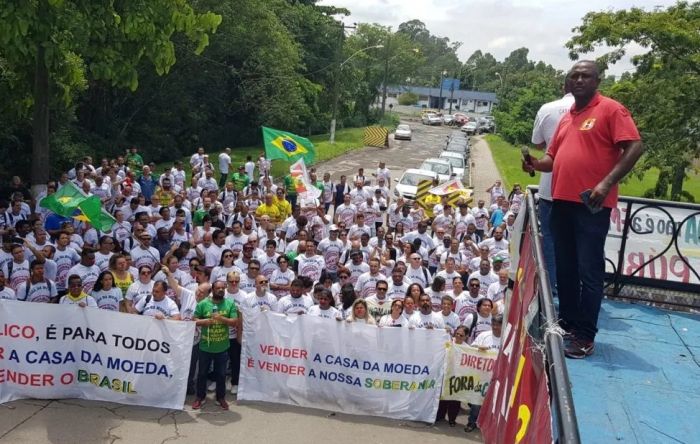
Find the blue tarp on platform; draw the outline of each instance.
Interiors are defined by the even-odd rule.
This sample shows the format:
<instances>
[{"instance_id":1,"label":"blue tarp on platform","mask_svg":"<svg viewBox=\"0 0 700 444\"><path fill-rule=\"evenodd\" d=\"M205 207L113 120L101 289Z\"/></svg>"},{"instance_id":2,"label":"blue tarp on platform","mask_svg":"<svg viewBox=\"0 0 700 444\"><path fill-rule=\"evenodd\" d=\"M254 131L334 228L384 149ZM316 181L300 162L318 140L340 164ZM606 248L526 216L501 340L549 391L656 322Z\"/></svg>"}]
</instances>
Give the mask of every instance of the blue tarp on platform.
<instances>
[{"instance_id":1,"label":"blue tarp on platform","mask_svg":"<svg viewBox=\"0 0 700 444\"><path fill-rule=\"evenodd\" d=\"M619 441L633 443L700 443L700 316L667 311L649 307L605 300L601 309L595 354L583 360L567 360L582 443L611 443Z\"/></svg>"}]
</instances>

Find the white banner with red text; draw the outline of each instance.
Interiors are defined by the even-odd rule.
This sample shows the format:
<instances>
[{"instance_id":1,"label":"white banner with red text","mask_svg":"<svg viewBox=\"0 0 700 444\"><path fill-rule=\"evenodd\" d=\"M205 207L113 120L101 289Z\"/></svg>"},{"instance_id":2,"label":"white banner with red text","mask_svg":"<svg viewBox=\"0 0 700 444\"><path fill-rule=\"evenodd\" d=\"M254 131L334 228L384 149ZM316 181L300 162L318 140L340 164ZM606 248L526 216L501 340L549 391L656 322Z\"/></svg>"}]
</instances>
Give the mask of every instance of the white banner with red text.
<instances>
[{"instance_id":1,"label":"white banner with red text","mask_svg":"<svg viewBox=\"0 0 700 444\"><path fill-rule=\"evenodd\" d=\"M51 399L77 398L174 409L182 409L184 404L194 331L194 322L159 320L153 318L69 305L44 304L12 301L0 301L0 403L26 398Z\"/></svg>"},{"instance_id":2,"label":"white banner with red text","mask_svg":"<svg viewBox=\"0 0 700 444\"><path fill-rule=\"evenodd\" d=\"M238 400L266 401L362 415L369 415L408 420L431 422L435 420L444 371L446 343L450 340L445 330L385 328L356 323L349 323L312 316L286 316L269 312L244 316L244 330Z\"/></svg>"},{"instance_id":3,"label":"white banner with red text","mask_svg":"<svg viewBox=\"0 0 700 444\"><path fill-rule=\"evenodd\" d=\"M447 351L445 371L441 400L452 400L481 405L490 383L498 352L497 350L480 350L465 344L451 344Z\"/></svg>"}]
</instances>

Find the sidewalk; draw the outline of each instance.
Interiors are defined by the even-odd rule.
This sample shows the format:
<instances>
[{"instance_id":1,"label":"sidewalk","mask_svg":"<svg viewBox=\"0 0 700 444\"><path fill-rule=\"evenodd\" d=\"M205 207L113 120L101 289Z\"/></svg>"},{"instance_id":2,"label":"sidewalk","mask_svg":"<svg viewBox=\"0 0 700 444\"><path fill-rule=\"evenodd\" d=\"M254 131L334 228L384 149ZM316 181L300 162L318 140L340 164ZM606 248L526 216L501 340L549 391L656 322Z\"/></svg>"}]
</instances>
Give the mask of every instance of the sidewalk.
<instances>
[{"instance_id":1,"label":"sidewalk","mask_svg":"<svg viewBox=\"0 0 700 444\"><path fill-rule=\"evenodd\" d=\"M471 159L470 160L472 172L472 185L474 188L474 205L480 199L484 199L488 203L490 200L490 195L485 191L497 180L501 180L500 174L497 168L488 145L481 136L472 137Z\"/></svg>"}]
</instances>

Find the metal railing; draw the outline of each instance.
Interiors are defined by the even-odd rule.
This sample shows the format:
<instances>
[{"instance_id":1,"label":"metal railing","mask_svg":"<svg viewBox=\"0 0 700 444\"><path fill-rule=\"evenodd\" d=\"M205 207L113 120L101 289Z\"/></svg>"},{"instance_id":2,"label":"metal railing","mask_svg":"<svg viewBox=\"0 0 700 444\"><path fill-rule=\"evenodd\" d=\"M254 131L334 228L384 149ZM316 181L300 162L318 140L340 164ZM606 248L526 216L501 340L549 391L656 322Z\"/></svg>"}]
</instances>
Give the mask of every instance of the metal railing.
<instances>
[{"instance_id":1,"label":"metal railing","mask_svg":"<svg viewBox=\"0 0 700 444\"><path fill-rule=\"evenodd\" d=\"M619 200L618 213L615 219L620 224L624 218L617 256L606 258L606 262L612 267L612 272L606 272L606 277L613 296L624 298L620 293L624 286L629 284L695 293L700 293L700 273L680 248L679 244L683 230L688 230L695 235L691 240L700 248L700 236L697 218L700 214L700 205L696 204L620 196ZM642 240L650 245L646 259L643 252L635 253L644 260L635 267L626 266L625 260L628 256L631 242ZM668 274L678 263L682 263L683 276L677 280ZM672 305L688 305L672 302L668 303ZM606 244L614 237L609 234ZM654 274L650 278L643 274ZM669 260L668 253L673 255Z\"/></svg>"},{"instance_id":2,"label":"metal railing","mask_svg":"<svg viewBox=\"0 0 700 444\"><path fill-rule=\"evenodd\" d=\"M580 438L570 381L565 360L563 340L562 336L550 328L557 323L557 317L543 255L539 225L534 197L534 193L531 188L526 197L526 210L524 225L525 229L530 230L532 251L523 253L521 244L521 254L533 254L537 268L539 313L537 326L534 330L535 338L545 345L545 358L551 397L551 409L553 417L553 430L555 442L563 444L580 444Z\"/></svg>"}]
</instances>

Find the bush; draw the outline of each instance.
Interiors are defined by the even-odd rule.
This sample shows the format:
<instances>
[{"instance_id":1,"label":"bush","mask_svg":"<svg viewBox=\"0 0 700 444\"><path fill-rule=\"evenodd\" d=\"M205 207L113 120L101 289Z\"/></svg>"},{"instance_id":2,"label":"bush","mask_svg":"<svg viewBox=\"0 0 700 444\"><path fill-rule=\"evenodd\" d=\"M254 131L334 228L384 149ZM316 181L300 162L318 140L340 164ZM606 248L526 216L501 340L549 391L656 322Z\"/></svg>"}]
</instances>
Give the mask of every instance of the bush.
<instances>
[{"instance_id":1,"label":"bush","mask_svg":"<svg viewBox=\"0 0 700 444\"><path fill-rule=\"evenodd\" d=\"M408 92L400 95L399 94L398 100L399 104L409 106L414 105L418 103L419 96L414 93Z\"/></svg>"}]
</instances>

